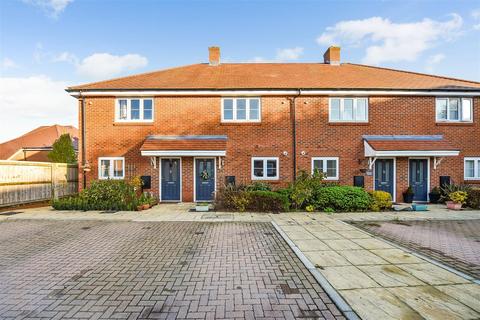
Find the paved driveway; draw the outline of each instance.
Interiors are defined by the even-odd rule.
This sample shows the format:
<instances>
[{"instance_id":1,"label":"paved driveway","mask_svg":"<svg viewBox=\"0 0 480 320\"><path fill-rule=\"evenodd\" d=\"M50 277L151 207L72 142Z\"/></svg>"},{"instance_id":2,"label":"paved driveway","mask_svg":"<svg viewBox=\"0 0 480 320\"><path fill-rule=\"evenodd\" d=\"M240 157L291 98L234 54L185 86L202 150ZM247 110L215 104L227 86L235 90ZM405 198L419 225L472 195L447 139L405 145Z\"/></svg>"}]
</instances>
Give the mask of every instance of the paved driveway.
<instances>
[{"instance_id":1,"label":"paved driveway","mask_svg":"<svg viewBox=\"0 0 480 320\"><path fill-rule=\"evenodd\" d=\"M49 318L109 318L149 319L154 318L310 318L344 318L308 271L269 223L132 222L19 220L0 222L0 318Z\"/></svg>"},{"instance_id":2,"label":"paved driveway","mask_svg":"<svg viewBox=\"0 0 480 320\"><path fill-rule=\"evenodd\" d=\"M353 224L370 232L441 261L457 269L480 280L480 220L473 220L453 221L449 221L401 221L379 222L358 222Z\"/></svg>"}]
</instances>

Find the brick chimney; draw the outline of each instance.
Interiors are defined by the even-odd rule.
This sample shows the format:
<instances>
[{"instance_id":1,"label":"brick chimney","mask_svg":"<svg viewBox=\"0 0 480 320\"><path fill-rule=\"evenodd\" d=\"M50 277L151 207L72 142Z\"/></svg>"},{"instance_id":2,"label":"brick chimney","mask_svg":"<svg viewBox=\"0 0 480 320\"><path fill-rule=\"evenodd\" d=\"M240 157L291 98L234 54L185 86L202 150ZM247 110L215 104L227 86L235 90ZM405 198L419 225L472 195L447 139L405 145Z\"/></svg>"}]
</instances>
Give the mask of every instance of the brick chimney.
<instances>
[{"instance_id":1,"label":"brick chimney","mask_svg":"<svg viewBox=\"0 0 480 320\"><path fill-rule=\"evenodd\" d=\"M340 65L340 47L336 46L330 46L326 51L324 54L324 62L325 64L336 65Z\"/></svg>"},{"instance_id":2,"label":"brick chimney","mask_svg":"<svg viewBox=\"0 0 480 320\"><path fill-rule=\"evenodd\" d=\"M220 48L215 46L211 47L209 47L209 65L212 66L218 66L220 63Z\"/></svg>"}]
</instances>

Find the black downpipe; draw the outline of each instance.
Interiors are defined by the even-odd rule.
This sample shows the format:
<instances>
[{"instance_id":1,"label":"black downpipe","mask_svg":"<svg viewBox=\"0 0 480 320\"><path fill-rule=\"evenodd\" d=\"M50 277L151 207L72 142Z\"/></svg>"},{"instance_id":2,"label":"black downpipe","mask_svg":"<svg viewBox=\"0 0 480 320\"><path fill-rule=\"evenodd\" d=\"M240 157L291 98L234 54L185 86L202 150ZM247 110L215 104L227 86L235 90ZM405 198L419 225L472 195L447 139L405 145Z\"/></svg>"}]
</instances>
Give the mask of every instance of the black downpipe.
<instances>
[{"instance_id":1,"label":"black downpipe","mask_svg":"<svg viewBox=\"0 0 480 320\"><path fill-rule=\"evenodd\" d=\"M296 162L296 158L297 154L296 149L297 139L296 134L297 136L296 129L296 98L301 95L301 89L298 89L298 94L295 96L289 99L291 104L291 108L292 128L292 140L293 160L293 181L297 180L296 179L296 166L297 168Z\"/></svg>"},{"instance_id":2,"label":"black downpipe","mask_svg":"<svg viewBox=\"0 0 480 320\"><path fill-rule=\"evenodd\" d=\"M83 170L86 166L86 145L85 140L86 134L85 115L86 117L85 102L85 97L82 97L82 93L80 90L79 95L81 98L81 107L82 119L81 123L82 137L82 167L80 168L83 172L83 189L87 188L86 187L86 171Z\"/></svg>"}]
</instances>

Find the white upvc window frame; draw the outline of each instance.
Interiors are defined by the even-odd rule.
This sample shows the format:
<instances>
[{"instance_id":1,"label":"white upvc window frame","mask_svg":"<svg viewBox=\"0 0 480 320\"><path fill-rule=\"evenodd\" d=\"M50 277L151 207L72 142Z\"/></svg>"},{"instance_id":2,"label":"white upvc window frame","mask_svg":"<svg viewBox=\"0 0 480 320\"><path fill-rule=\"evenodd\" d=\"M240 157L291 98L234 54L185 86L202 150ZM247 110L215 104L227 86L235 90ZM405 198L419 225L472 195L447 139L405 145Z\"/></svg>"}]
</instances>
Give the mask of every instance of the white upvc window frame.
<instances>
[{"instance_id":1,"label":"white upvc window frame","mask_svg":"<svg viewBox=\"0 0 480 320\"><path fill-rule=\"evenodd\" d=\"M339 180L339 157L312 157L311 160L311 173L313 174L315 168L314 163L317 160L322 160L323 162L323 167L321 171L326 175L327 175L327 161L330 160L334 160L336 163L336 176L332 177L326 176L325 180Z\"/></svg>"},{"instance_id":2,"label":"white upvc window frame","mask_svg":"<svg viewBox=\"0 0 480 320\"><path fill-rule=\"evenodd\" d=\"M261 122L262 114L262 105L260 97L223 97L221 100L221 122L226 123L240 123L251 122L256 123ZM237 119L237 101L240 99L246 99L246 119ZM224 106L225 100L233 100L233 110L232 108L233 115L233 119L225 119L224 112ZM250 100L258 100L258 119L250 119Z\"/></svg>"},{"instance_id":3,"label":"white upvc window frame","mask_svg":"<svg viewBox=\"0 0 480 320\"><path fill-rule=\"evenodd\" d=\"M478 157L464 157L464 180L480 180L480 156ZM472 177L468 177L466 176L467 170L466 165L467 161L473 161L474 163L474 176Z\"/></svg>"},{"instance_id":4,"label":"white upvc window frame","mask_svg":"<svg viewBox=\"0 0 480 320\"><path fill-rule=\"evenodd\" d=\"M260 157L252 157L251 160L251 179L254 180L279 180L280 175L279 168L280 170L279 161L280 163L279 157L262 157L258 156ZM276 176L274 177L268 177L267 174L267 161L270 161L268 160L272 160L276 161ZM254 161L263 161L263 173L264 173L262 177L258 177L254 175Z\"/></svg>"},{"instance_id":5,"label":"white upvc window frame","mask_svg":"<svg viewBox=\"0 0 480 320\"><path fill-rule=\"evenodd\" d=\"M357 123L369 123L369 97L330 97L329 100L328 114L329 118L329 122L336 123L334 122ZM344 109L344 103L347 98L353 100L353 120L343 119ZM340 119L332 119L332 114L331 110L332 104L332 100L336 99L340 99ZM365 113L365 119L358 119L360 120L355 119L357 111L357 106L358 100L365 100L365 104L366 108Z\"/></svg>"},{"instance_id":6,"label":"white upvc window frame","mask_svg":"<svg viewBox=\"0 0 480 320\"><path fill-rule=\"evenodd\" d=\"M105 180L109 179L120 180L125 178L125 158L123 157L99 157L98 160L98 178L101 180ZM121 160L122 162L122 176L116 177L114 175L114 160ZM108 176L103 176L102 166L101 164L102 160L107 160L110 162L109 167L109 172Z\"/></svg>"},{"instance_id":7,"label":"white upvc window frame","mask_svg":"<svg viewBox=\"0 0 480 320\"><path fill-rule=\"evenodd\" d=\"M441 123L473 123L473 118L474 108L473 103L474 103L472 98L462 97L444 97L440 96L435 98L435 116L436 122ZM450 119L450 100L455 100L459 100L458 119ZM438 111L439 105L440 100L447 100L447 108L446 112L447 118L445 119L440 119ZM464 105L465 101L469 101L470 105L470 119L464 119Z\"/></svg>"},{"instance_id":8,"label":"white upvc window frame","mask_svg":"<svg viewBox=\"0 0 480 320\"><path fill-rule=\"evenodd\" d=\"M120 123L125 122L131 122L148 123L154 121L155 113L155 101L154 97L119 97L115 99L115 121ZM131 100L139 100L140 102L139 114L140 118L138 119L131 119ZM144 100L152 100L152 119L144 119ZM120 100L126 100L127 102L126 118L120 118Z\"/></svg>"}]
</instances>

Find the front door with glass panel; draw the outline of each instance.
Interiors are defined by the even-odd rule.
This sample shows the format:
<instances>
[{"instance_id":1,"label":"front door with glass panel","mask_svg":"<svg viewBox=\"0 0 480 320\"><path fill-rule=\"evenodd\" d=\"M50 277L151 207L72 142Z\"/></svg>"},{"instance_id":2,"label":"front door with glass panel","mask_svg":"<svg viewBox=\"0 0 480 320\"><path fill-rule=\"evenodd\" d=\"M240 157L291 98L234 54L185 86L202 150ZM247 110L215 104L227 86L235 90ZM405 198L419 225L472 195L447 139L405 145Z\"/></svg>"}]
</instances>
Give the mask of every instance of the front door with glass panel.
<instances>
[{"instance_id":1,"label":"front door with glass panel","mask_svg":"<svg viewBox=\"0 0 480 320\"><path fill-rule=\"evenodd\" d=\"M195 180L196 184L195 189L196 194L195 201L209 201L213 200L215 188L215 159L195 159L195 173L196 175Z\"/></svg>"},{"instance_id":2,"label":"front door with glass panel","mask_svg":"<svg viewBox=\"0 0 480 320\"><path fill-rule=\"evenodd\" d=\"M162 201L180 201L180 159L161 159L161 197Z\"/></svg>"},{"instance_id":3,"label":"front door with glass panel","mask_svg":"<svg viewBox=\"0 0 480 320\"><path fill-rule=\"evenodd\" d=\"M428 201L428 159L409 159L409 183L412 187L414 192L414 196L413 201Z\"/></svg>"},{"instance_id":4,"label":"front door with glass panel","mask_svg":"<svg viewBox=\"0 0 480 320\"><path fill-rule=\"evenodd\" d=\"M374 164L375 168L375 190L384 191L390 193L393 199L395 198L394 195L394 159L377 159Z\"/></svg>"}]
</instances>

